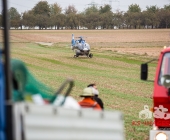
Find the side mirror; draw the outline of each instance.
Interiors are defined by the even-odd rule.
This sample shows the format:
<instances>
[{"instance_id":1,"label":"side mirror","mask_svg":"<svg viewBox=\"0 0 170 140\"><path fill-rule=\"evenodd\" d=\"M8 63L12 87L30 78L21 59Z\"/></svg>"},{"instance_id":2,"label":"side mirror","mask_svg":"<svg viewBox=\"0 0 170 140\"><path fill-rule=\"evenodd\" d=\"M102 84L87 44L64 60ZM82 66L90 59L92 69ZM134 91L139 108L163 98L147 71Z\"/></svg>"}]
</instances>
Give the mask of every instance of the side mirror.
<instances>
[{"instance_id":1,"label":"side mirror","mask_svg":"<svg viewBox=\"0 0 170 140\"><path fill-rule=\"evenodd\" d=\"M161 78L161 82L164 87L169 88L170 88L170 75L163 75Z\"/></svg>"},{"instance_id":2,"label":"side mirror","mask_svg":"<svg viewBox=\"0 0 170 140\"><path fill-rule=\"evenodd\" d=\"M141 80L147 80L148 76L148 64L146 62L145 64L141 64Z\"/></svg>"}]
</instances>

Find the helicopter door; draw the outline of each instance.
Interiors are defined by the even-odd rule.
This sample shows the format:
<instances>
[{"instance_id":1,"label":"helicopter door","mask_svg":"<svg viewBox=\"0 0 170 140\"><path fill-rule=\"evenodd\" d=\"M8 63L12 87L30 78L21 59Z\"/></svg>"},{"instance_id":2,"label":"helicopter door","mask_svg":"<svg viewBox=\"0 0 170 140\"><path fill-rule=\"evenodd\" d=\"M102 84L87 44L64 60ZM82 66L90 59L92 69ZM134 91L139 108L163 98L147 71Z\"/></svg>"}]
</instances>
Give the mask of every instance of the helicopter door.
<instances>
[{"instance_id":1,"label":"helicopter door","mask_svg":"<svg viewBox=\"0 0 170 140\"><path fill-rule=\"evenodd\" d=\"M83 48L84 51L88 51L89 50L86 44L84 44L86 43L82 44Z\"/></svg>"}]
</instances>

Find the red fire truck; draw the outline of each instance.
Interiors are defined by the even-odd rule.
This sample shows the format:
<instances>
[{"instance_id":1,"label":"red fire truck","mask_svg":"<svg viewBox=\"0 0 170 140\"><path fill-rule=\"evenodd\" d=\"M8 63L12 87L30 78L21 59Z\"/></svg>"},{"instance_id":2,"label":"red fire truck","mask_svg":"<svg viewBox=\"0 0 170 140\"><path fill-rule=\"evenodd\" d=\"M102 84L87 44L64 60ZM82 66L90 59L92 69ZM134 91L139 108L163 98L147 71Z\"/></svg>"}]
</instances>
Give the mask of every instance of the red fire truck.
<instances>
[{"instance_id":1,"label":"red fire truck","mask_svg":"<svg viewBox=\"0 0 170 140\"><path fill-rule=\"evenodd\" d=\"M170 47L164 47L164 48L161 52L158 61L156 72L154 83L153 98L153 106L154 112L153 110L154 124L153 128L150 132L150 140L169 140L170 138ZM154 60L152 60L142 65L141 66L141 79L143 80L147 80L148 74L148 63L152 61Z\"/></svg>"}]
</instances>

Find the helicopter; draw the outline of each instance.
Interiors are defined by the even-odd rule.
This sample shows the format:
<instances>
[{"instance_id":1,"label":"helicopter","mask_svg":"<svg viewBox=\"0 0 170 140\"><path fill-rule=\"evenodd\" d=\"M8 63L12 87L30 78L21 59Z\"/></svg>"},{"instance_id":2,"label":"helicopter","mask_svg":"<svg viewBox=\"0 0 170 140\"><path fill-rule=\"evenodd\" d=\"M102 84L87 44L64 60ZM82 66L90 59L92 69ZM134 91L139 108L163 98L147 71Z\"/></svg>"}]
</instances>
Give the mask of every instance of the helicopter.
<instances>
[{"instance_id":1,"label":"helicopter","mask_svg":"<svg viewBox=\"0 0 170 140\"><path fill-rule=\"evenodd\" d=\"M75 51L75 53L74 57L77 57L85 55L90 58L94 57L93 56L92 52L91 54L90 51L90 45L87 43L86 42L83 38L82 36L76 38L80 38L77 40L74 39L74 34L72 34L71 49Z\"/></svg>"}]
</instances>

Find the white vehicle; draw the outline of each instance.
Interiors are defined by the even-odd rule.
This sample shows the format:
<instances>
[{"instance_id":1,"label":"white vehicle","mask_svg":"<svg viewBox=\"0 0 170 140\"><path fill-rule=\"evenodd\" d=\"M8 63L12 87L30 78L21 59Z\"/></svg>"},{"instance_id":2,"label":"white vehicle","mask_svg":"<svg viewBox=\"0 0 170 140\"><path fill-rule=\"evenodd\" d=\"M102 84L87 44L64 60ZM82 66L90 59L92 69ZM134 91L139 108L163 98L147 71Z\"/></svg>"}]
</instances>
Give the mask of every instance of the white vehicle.
<instances>
[{"instance_id":1,"label":"white vehicle","mask_svg":"<svg viewBox=\"0 0 170 140\"><path fill-rule=\"evenodd\" d=\"M16 140L73 140L124 140L124 124L121 112L117 111L97 111L89 109L82 109L78 110L72 109L66 109L62 107L58 107L51 105L39 106L34 104L26 103L17 103L12 106L13 108L13 121L15 122L14 129L14 135Z\"/></svg>"}]
</instances>

